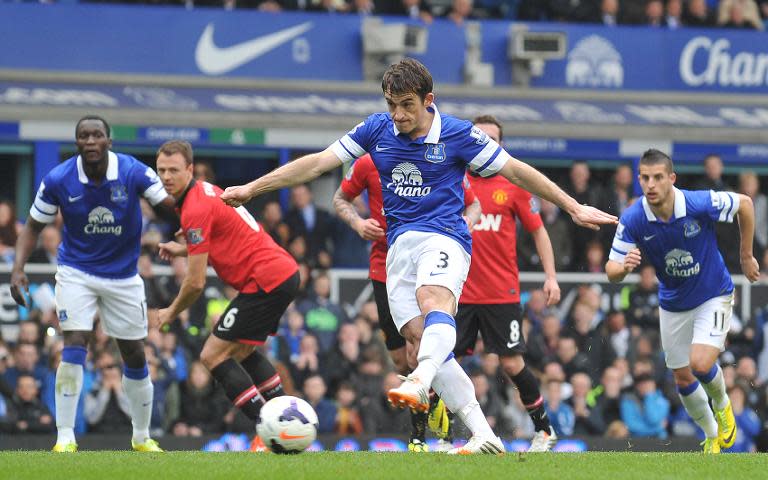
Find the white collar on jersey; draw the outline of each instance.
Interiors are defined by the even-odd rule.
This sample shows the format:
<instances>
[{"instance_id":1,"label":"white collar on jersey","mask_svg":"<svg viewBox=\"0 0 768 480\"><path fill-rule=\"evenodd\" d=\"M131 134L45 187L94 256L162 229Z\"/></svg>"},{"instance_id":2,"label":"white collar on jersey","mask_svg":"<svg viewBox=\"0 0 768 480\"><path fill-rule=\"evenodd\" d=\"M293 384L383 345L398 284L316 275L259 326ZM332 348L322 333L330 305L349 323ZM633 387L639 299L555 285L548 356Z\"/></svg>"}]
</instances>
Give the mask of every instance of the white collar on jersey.
<instances>
[{"instance_id":1,"label":"white collar on jersey","mask_svg":"<svg viewBox=\"0 0 768 480\"><path fill-rule=\"evenodd\" d=\"M434 116L432 124L430 129L427 135L424 140L424 143L435 144L439 143L442 126L442 120L435 102L426 108L431 108L434 112ZM393 131L396 137L400 133L393 121Z\"/></svg>"},{"instance_id":2,"label":"white collar on jersey","mask_svg":"<svg viewBox=\"0 0 768 480\"><path fill-rule=\"evenodd\" d=\"M674 202L674 218L678 219L686 216L687 212L686 207L686 200L682 191L675 187L673 187L675 197ZM644 195L642 199L642 204L646 217L649 222L658 221L658 219L652 211Z\"/></svg>"},{"instance_id":3,"label":"white collar on jersey","mask_svg":"<svg viewBox=\"0 0 768 480\"><path fill-rule=\"evenodd\" d=\"M108 155L108 166L106 174L106 179L109 181L117 180L118 176L118 158L116 154L109 150ZM83 169L82 160L81 156L78 156L76 161L79 181L84 184L88 184L89 180Z\"/></svg>"}]
</instances>

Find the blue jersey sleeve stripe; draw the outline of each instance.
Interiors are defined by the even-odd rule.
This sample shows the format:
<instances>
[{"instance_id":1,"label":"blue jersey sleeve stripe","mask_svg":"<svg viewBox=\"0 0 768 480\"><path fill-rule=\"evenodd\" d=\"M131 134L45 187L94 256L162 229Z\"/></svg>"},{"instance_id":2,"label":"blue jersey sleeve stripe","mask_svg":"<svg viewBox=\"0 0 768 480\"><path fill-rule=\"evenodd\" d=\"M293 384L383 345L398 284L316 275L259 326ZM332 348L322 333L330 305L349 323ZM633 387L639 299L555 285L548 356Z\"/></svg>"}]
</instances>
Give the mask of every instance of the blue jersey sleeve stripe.
<instances>
[{"instance_id":1,"label":"blue jersey sleeve stripe","mask_svg":"<svg viewBox=\"0 0 768 480\"><path fill-rule=\"evenodd\" d=\"M612 247L612 250L619 253L623 255L626 255L628 252L620 250L615 247Z\"/></svg>"},{"instance_id":2,"label":"blue jersey sleeve stripe","mask_svg":"<svg viewBox=\"0 0 768 480\"><path fill-rule=\"evenodd\" d=\"M738 210L739 206L739 198L736 194L728 193L728 196L731 202L731 205L726 216L725 221L729 223L733 221L735 215Z\"/></svg>"},{"instance_id":3,"label":"blue jersey sleeve stripe","mask_svg":"<svg viewBox=\"0 0 768 480\"><path fill-rule=\"evenodd\" d=\"M167 197L167 193L161 183L153 183L144 191L143 196L149 201L152 206L156 205L163 201Z\"/></svg>"},{"instance_id":4,"label":"blue jersey sleeve stripe","mask_svg":"<svg viewBox=\"0 0 768 480\"><path fill-rule=\"evenodd\" d=\"M346 135L339 140L342 145L355 159L363 155L365 151L359 144L348 135Z\"/></svg>"},{"instance_id":5,"label":"blue jersey sleeve stripe","mask_svg":"<svg viewBox=\"0 0 768 480\"><path fill-rule=\"evenodd\" d=\"M55 220L56 216L51 214L47 214L41 211L35 206L33 205L29 212L31 217L35 220L41 223L51 223Z\"/></svg>"},{"instance_id":6,"label":"blue jersey sleeve stripe","mask_svg":"<svg viewBox=\"0 0 768 480\"><path fill-rule=\"evenodd\" d=\"M498 144L494 141L489 141L486 145L469 163L470 167L475 171L479 172L479 169L488 164L489 160L492 160L495 154L497 154L500 148Z\"/></svg>"},{"instance_id":7,"label":"blue jersey sleeve stripe","mask_svg":"<svg viewBox=\"0 0 768 480\"><path fill-rule=\"evenodd\" d=\"M498 147L492 156L480 167L474 170L478 173L481 173L492 164L495 159L498 155L502 147Z\"/></svg>"},{"instance_id":8,"label":"blue jersey sleeve stripe","mask_svg":"<svg viewBox=\"0 0 768 480\"><path fill-rule=\"evenodd\" d=\"M336 141L331 145L331 149L341 161L345 163L350 162L356 158L342 145L340 141Z\"/></svg>"},{"instance_id":9,"label":"blue jersey sleeve stripe","mask_svg":"<svg viewBox=\"0 0 768 480\"><path fill-rule=\"evenodd\" d=\"M609 260L617 262L623 262L626 256L625 254L621 254L616 251L612 248L609 255Z\"/></svg>"},{"instance_id":10,"label":"blue jersey sleeve stripe","mask_svg":"<svg viewBox=\"0 0 768 480\"><path fill-rule=\"evenodd\" d=\"M623 250L628 252L636 247L636 244L631 242L627 242L619 239L614 238L612 245L615 248L619 251Z\"/></svg>"},{"instance_id":11,"label":"blue jersey sleeve stripe","mask_svg":"<svg viewBox=\"0 0 768 480\"><path fill-rule=\"evenodd\" d=\"M44 201L39 197L37 197L34 202L34 206L41 212L48 215L55 215L59 209L54 205L52 205Z\"/></svg>"},{"instance_id":12,"label":"blue jersey sleeve stripe","mask_svg":"<svg viewBox=\"0 0 768 480\"><path fill-rule=\"evenodd\" d=\"M485 168L482 172L477 172L483 177L487 177L497 173L500 171L511 157L500 146L499 150L499 154L493 159L492 163Z\"/></svg>"}]
</instances>

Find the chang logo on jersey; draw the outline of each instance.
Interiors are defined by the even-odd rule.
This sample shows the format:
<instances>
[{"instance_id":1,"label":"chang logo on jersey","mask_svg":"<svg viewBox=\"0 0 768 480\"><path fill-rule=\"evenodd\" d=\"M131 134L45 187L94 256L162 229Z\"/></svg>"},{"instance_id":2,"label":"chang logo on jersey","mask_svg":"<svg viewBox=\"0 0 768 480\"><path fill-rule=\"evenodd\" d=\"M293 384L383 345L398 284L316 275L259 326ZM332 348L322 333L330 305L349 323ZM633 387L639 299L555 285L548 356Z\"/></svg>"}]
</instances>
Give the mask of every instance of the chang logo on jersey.
<instances>
[{"instance_id":1,"label":"chang logo on jersey","mask_svg":"<svg viewBox=\"0 0 768 480\"><path fill-rule=\"evenodd\" d=\"M605 38L597 35L590 35L577 42L569 54L566 69L566 83L571 86L598 87L621 87L623 83L624 73L621 56L612 43Z\"/></svg>"},{"instance_id":2,"label":"chang logo on jersey","mask_svg":"<svg viewBox=\"0 0 768 480\"><path fill-rule=\"evenodd\" d=\"M684 278L690 277L699 273L701 269L700 263L695 261L691 253L681 249L673 249L665 255L665 273L670 276Z\"/></svg>"},{"instance_id":3,"label":"chang logo on jersey","mask_svg":"<svg viewBox=\"0 0 768 480\"><path fill-rule=\"evenodd\" d=\"M107 208L99 206L93 209L88 215L88 223L84 228L84 232L87 234L113 234L117 236L121 235L122 231L122 225L114 225L115 221L114 214Z\"/></svg>"},{"instance_id":4,"label":"chang logo on jersey","mask_svg":"<svg viewBox=\"0 0 768 480\"><path fill-rule=\"evenodd\" d=\"M501 214L481 214L479 222L474 226L473 231L486 231L499 232L500 228L501 228L502 216Z\"/></svg>"},{"instance_id":5,"label":"chang logo on jersey","mask_svg":"<svg viewBox=\"0 0 768 480\"><path fill-rule=\"evenodd\" d=\"M419 169L414 165L407 162L399 164L392 169L392 182L387 184L387 188L391 189L396 194L403 197L422 197L428 195L431 191L431 187L427 186L423 186L423 178Z\"/></svg>"}]
</instances>

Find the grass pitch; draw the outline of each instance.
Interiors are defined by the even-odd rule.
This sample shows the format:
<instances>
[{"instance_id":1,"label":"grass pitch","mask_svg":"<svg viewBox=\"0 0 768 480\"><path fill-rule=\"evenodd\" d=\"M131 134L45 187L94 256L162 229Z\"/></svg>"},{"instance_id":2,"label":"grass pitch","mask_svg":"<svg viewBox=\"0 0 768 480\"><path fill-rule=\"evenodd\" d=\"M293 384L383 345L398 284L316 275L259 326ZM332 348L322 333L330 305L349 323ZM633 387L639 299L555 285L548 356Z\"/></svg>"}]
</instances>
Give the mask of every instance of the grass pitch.
<instances>
[{"instance_id":1,"label":"grass pitch","mask_svg":"<svg viewBox=\"0 0 768 480\"><path fill-rule=\"evenodd\" d=\"M326 452L284 456L265 453L246 453L169 452L164 454L141 454L132 452L92 451L73 454L57 454L46 452L0 452L0 480L50 479L63 480L197 480L218 479L237 480L307 479L328 480L357 479L369 480L468 479L486 480L491 479L629 479L658 480L749 479L768 478L768 454L737 454L708 456L698 453L571 453L486 455L455 457L432 453L428 454L355 452L351 453Z\"/></svg>"}]
</instances>

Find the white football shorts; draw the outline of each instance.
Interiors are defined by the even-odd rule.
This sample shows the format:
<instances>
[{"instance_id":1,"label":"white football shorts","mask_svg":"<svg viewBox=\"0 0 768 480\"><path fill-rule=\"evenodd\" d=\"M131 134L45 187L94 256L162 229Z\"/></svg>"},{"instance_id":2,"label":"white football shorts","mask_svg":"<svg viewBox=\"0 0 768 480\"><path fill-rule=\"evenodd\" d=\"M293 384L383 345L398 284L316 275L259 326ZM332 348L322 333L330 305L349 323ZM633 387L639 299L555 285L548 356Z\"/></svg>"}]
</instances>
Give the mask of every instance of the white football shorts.
<instances>
[{"instance_id":1,"label":"white football shorts","mask_svg":"<svg viewBox=\"0 0 768 480\"><path fill-rule=\"evenodd\" d=\"M662 346L665 353L667 367L671 369L681 368L689 365L690 350L692 344L701 344L710 345L723 351L727 334L729 330L734 300L732 294L712 298L692 310L680 312L670 312L660 308L660 327Z\"/></svg>"},{"instance_id":2,"label":"white football shorts","mask_svg":"<svg viewBox=\"0 0 768 480\"><path fill-rule=\"evenodd\" d=\"M421 314L416 297L416 290L423 285L438 285L448 288L455 296L454 315L469 269L471 257L458 242L449 237L437 233L413 231L409 231L400 235L388 251L386 263L387 279L386 283L390 310L398 332L409 321Z\"/></svg>"},{"instance_id":3,"label":"white football shorts","mask_svg":"<svg viewBox=\"0 0 768 480\"><path fill-rule=\"evenodd\" d=\"M147 335L147 307L143 279L138 275L124 279L109 279L93 276L71 267L61 265L57 266L55 293L57 310L61 331L92 331L94 324L94 319L98 311L103 331L111 337L126 340L144 339Z\"/></svg>"}]
</instances>

